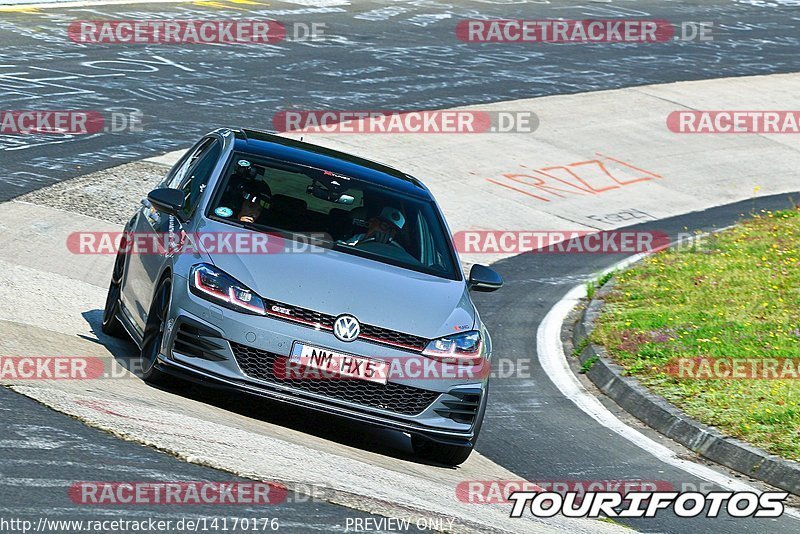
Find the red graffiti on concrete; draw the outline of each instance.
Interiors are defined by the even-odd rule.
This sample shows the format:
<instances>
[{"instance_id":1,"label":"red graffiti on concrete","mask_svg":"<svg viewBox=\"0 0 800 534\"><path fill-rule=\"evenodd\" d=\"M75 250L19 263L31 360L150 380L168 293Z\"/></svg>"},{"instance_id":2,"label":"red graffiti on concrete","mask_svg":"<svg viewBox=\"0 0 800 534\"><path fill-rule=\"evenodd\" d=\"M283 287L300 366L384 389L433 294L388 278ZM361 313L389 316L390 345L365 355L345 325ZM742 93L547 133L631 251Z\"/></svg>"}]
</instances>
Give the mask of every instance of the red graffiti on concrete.
<instances>
[{"instance_id":1,"label":"red graffiti on concrete","mask_svg":"<svg viewBox=\"0 0 800 534\"><path fill-rule=\"evenodd\" d=\"M561 165L544 167L520 173L502 173L503 180L487 178L487 181L542 201L547 202L559 198L566 198L571 195L578 196L595 195L622 188L635 183L644 182L663 178L662 176L612 157L597 154L598 158Z\"/></svg>"}]
</instances>

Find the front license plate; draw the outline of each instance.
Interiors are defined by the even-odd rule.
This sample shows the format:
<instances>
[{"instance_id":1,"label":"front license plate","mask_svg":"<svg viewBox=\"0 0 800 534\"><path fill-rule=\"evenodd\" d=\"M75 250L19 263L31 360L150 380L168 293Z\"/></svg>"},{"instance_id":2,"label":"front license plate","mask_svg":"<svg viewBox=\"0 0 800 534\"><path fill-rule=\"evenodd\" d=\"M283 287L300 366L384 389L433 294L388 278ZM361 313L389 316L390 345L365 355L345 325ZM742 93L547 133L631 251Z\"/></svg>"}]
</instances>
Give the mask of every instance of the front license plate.
<instances>
[{"instance_id":1,"label":"front license plate","mask_svg":"<svg viewBox=\"0 0 800 534\"><path fill-rule=\"evenodd\" d=\"M328 378L334 379L341 378L356 379L383 384L387 384L387 362L339 352L295 342L289 359L290 363L317 370L323 379Z\"/></svg>"}]
</instances>

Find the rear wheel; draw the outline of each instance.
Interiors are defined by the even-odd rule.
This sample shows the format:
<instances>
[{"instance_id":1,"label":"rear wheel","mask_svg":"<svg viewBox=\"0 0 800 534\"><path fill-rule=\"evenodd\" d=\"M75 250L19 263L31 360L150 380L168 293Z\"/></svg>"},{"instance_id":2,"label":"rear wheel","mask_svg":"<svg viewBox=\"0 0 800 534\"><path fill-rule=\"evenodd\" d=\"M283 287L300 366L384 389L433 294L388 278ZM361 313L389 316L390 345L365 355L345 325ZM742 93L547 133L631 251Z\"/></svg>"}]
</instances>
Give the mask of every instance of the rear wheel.
<instances>
[{"instance_id":1,"label":"rear wheel","mask_svg":"<svg viewBox=\"0 0 800 534\"><path fill-rule=\"evenodd\" d=\"M171 295L171 281L168 277L159 285L152 303L145 328L141 352L142 376L145 381L154 385L162 385L166 383L168 375L156 368L157 361L165 335Z\"/></svg>"},{"instance_id":2,"label":"rear wheel","mask_svg":"<svg viewBox=\"0 0 800 534\"><path fill-rule=\"evenodd\" d=\"M420 436L412 435L411 439L414 452L418 457L438 463L452 466L456 466L466 461L472 452L474 446L463 446L443 444L425 438Z\"/></svg>"},{"instance_id":3,"label":"rear wheel","mask_svg":"<svg viewBox=\"0 0 800 534\"><path fill-rule=\"evenodd\" d=\"M118 338L123 337L127 334L118 318L120 305L121 287L124 270L125 258L123 253L119 252L116 258L104 309L101 330L107 335Z\"/></svg>"}]
</instances>

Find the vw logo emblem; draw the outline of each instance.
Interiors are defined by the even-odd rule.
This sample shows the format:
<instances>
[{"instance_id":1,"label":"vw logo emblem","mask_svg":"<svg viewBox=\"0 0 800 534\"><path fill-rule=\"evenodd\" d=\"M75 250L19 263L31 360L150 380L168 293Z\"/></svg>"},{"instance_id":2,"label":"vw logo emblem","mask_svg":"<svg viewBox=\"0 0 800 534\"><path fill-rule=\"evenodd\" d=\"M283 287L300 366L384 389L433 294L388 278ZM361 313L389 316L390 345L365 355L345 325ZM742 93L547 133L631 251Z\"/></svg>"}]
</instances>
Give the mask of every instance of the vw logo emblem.
<instances>
[{"instance_id":1,"label":"vw logo emblem","mask_svg":"<svg viewBox=\"0 0 800 534\"><path fill-rule=\"evenodd\" d=\"M340 340L346 342L354 341L358 336L360 332L360 325L357 319L351 315L340 315L334 323L333 334Z\"/></svg>"}]
</instances>

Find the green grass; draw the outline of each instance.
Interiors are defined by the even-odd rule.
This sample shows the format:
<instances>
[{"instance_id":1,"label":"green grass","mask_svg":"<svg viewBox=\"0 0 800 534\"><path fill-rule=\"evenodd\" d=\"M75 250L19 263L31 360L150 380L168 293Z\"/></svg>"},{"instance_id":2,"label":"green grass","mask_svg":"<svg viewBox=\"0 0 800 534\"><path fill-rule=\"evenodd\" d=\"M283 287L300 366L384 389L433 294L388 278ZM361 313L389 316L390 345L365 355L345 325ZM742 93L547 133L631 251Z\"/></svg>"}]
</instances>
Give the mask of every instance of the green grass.
<instances>
[{"instance_id":1,"label":"green grass","mask_svg":"<svg viewBox=\"0 0 800 534\"><path fill-rule=\"evenodd\" d=\"M762 212L738 226L705 239L688 249L669 250L656 254L617 276L616 285L605 300L606 304L591 338L593 342L604 345L612 357L632 375L698 420L785 458L800 462L800 380L698 380L675 377L665 372L666 363L675 358L708 357L743 358L800 358L800 211Z\"/></svg>"},{"instance_id":2,"label":"green grass","mask_svg":"<svg viewBox=\"0 0 800 534\"><path fill-rule=\"evenodd\" d=\"M581 339L578 343L573 349L572 353L574 357L580 357L580 355L583 351L589 344L589 338L588 337Z\"/></svg>"},{"instance_id":3,"label":"green grass","mask_svg":"<svg viewBox=\"0 0 800 534\"><path fill-rule=\"evenodd\" d=\"M587 298L592 299L596 293L597 290L603 286L612 278L613 278L617 271L613 271L606 272L606 273L591 281L587 282Z\"/></svg>"},{"instance_id":4,"label":"green grass","mask_svg":"<svg viewBox=\"0 0 800 534\"><path fill-rule=\"evenodd\" d=\"M583 362L581 366L581 373L584 374L588 373L594 365L600 358L597 356L592 356Z\"/></svg>"}]
</instances>

